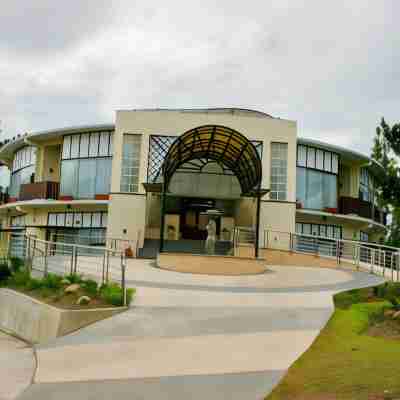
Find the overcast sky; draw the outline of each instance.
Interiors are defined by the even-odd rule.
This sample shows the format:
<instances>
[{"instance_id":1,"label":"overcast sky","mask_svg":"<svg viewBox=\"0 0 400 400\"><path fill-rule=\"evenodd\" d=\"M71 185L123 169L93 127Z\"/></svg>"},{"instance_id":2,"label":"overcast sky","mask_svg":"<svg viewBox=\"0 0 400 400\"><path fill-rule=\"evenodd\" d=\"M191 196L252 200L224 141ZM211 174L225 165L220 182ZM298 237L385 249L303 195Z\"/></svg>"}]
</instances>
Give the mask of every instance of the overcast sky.
<instances>
[{"instance_id":1,"label":"overcast sky","mask_svg":"<svg viewBox=\"0 0 400 400\"><path fill-rule=\"evenodd\" d=\"M275 1L267 0L135 1L71 0L65 1L43 0L2 0L0 15L0 118L4 135L9 136L25 132L72 125L113 122L115 109L151 107L240 107L257 109L278 117L297 120L299 135L347 146L369 153L377 123L382 115L390 122L400 121L400 28L398 22L400 4L399 0L337 0Z\"/></svg>"}]
</instances>

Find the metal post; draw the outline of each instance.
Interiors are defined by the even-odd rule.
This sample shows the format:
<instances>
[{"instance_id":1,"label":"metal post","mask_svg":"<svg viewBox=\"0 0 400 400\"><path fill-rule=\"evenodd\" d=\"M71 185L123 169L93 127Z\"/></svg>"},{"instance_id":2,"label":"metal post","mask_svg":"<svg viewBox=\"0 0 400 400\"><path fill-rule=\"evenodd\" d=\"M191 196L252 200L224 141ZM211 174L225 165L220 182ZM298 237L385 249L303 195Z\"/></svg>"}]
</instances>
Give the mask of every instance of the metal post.
<instances>
[{"instance_id":1,"label":"metal post","mask_svg":"<svg viewBox=\"0 0 400 400\"><path fill-rule=\"evenodd\" d=\"M159 253L163 252L164 246L164 238L165 218L165 213L166 193L165 181L162 185L162 189L161 208L161 221L160 234Z\"/></svg>"},{"instance_id":2,"label":"metal post","mask_svg":"<svg viewBox=\"0 0 400 400\"><path fill-rule=\"evenodd\" d=\"M383 251L383 256L382 271L382 276L385 276L386 262L386 253L387 252ZM381 260L382 262L382 258L381 256Z\"/></svg>"},{"instance_id":3,"label":"metal post","mask_svg":"<svg viewBox=\"0 0 400 400\"><path fill-rule=\"evenodd\" d=\"M260 188L258 188L257 197L257 201L256 220L256 224L255 243L255 258L258 258L259 256L259 239L260 219L261 197Z\"/></svg>"},{"instance_id":4,"label":"metal post","mask_svg":"<svg viewBox=\"0 0 400 400\"><path fill-rule=\"evenodd\" d=\"M123 306L126 306L127 304L126 288L125 275L126 266L124 260L123 254L121 252L121 273L122 275L121 284L123 299Z\"/></svg>"},{"instance_id":5,"label":"metal post","mask_svg":"<svg viewBox=\"0 0 400 400\"><path fill-rule=\"evenodd\" d=\"M106 281L107 285L109 281L109 268L110 260L110 256L109 252L107 252L106 265Z\"/></svg>"},{"instance_id":6,"label":"metal post","mask_svg":"<svg viewBox=\"0 0 400 400\"><path fill-rule=\"evenodd\" d=\"M77 274L77 268L78 254L78 250L77 246L74 246L74 274Z\"/></svg>"},{"instance_id":7,"label":"metal post","mask_svg":"<svg viewBox=\"0 0 400 400\"><path fill-rule=\"evenodd\" d=\"M48 261L47 257L48 249L48 242L45 243L44 258L44 276L46 277L48 274Z\"/></svg>"},{"instance_id":8,"label":"metal post","mask_svg":"<svg viewBox=\"0 0 400 400\"><path fill-rule=\"evenodd\" d=\"M370 273L373 274L373 266L375 251L374 249L370 249L371 259Z\"/></svg>"},{"instance_id":9,"label":"metal post","mask_svg":"<svg viewBox=\"0 0 400 400\"><path fill-rule=\"evenodd\" d=\"M391 280L394 281L394 277L393 262L393 255L395 254L391 253L391 260L390 264L391 268Z\"/></svg>"},{"instance_id":10,"label":"metal post","mask_svg":"<svg viewBox=\"0 0 400 400\"><path fill-rule=\"evenodd\" d=\"M400 259L400 253L397 253L397 264L396 262L397 268L397 281L399 281L399 275Z\"/></svg>"},{"instance_id":11,"label":"metal post","mask_svg":"<svg viewBox=\"0 0 400 400\"><path fill-rule=\"evenodd\" d=\"M106 249L104 253L103 253L102 270L102 285L104 284L105 280L105 267L106 257L106 253L108 253L108 252Z\"/></svg>"}]
</instances>

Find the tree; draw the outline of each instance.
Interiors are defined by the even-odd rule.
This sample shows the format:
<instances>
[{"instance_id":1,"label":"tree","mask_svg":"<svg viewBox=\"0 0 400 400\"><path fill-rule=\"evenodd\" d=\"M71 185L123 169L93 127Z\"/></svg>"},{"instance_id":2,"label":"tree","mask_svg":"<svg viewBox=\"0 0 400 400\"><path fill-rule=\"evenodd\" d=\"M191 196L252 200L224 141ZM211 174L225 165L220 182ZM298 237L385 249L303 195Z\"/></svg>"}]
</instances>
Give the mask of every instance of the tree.
<instances>
[{"instance_id":1,"label":"tree","mask_svg":"<svg viewBox=\"0 0 400 400\"><path fill-rule=\"evenodd\" d=\"M392 221L389 227L389 231L388 244L400 247L400 169L397 160L400 155L400 124L394 124L391 128L382 117L381 124L377 127L371 156L373 160L380 164L378 179L376 181L376 192L378 204L381 208L387 208L391 213Z\"/></svg>"}]
</instances>

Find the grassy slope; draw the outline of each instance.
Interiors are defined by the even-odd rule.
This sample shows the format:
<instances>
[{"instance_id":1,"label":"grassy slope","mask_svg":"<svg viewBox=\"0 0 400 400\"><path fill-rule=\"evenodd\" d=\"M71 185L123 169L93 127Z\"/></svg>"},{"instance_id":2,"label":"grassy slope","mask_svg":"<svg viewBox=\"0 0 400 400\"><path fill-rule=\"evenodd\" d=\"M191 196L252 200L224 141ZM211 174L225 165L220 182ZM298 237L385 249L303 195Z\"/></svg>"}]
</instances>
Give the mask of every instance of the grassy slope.
<instances>
[{"instance_id":1,"label":"grassy slope","mask_svg":"<svg viewBox=\"0 0 400 400\"><path fill-rule=\"evenodd\" d=\"M311 347L301 358L297 360L289 370L287 375L267 399L271 400L284 399L316 399L331 398L355 400L367 399L373 395L383 395L386 390L400 398L400 345L399 341L370 337L362 334L368 325L369 316L386 305L388 303L366 303L354 304L347 309L337 308L330 321ZM344 295L337 300L343 305L347 303L349 295ZM337 301L336 306L342 306Z\"/></svg>"}]
</instances>

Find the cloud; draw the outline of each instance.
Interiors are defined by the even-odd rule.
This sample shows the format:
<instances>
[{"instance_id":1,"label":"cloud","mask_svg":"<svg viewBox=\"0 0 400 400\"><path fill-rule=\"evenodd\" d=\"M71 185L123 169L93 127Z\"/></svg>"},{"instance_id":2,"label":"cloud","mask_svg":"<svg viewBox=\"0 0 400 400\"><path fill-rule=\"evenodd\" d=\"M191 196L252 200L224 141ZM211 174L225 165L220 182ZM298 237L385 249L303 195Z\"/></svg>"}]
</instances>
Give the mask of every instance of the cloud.
<instances>
[{"instance_id":1,"label":"cloud","mask_svg":"<svg viewBox=\"0 0 400 400\"><path fill-rule=\"evenodd\" d=\"M400 55L395 17L400 11L400 4L392 0L379 2L351 1L322 2L318 1L272 1L264 2L200 1L184 2L173 0L168 2L88 1L55 2L43 0L27 4L21 1L6 2L1 14L0 59L7 60L0 64L0 115L5 133L11 135L28 130L46 129L72 124L111 122L117 108L233 106L258 109L279 117L298 120L299 135L344 144L368 153L376 125L383 114L389 121L398 119Z\"/></svg>"}]
</instances>

